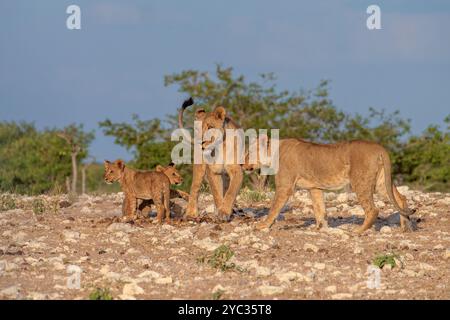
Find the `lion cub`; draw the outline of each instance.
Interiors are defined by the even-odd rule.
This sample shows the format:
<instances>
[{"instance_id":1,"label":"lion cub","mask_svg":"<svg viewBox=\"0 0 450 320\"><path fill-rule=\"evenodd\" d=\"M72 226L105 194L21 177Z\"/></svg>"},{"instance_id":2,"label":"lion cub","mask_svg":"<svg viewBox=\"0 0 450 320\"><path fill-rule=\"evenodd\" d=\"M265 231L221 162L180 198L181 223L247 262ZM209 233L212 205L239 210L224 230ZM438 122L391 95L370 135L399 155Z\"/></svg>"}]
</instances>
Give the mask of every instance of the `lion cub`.
<instances>
[{"instance_id":1,"label":"lion cub","mask_svg":"<svg viewBox=\"0 0 450 320\"><path fill-rule=\"evenodd\" d=\"M155 171L144 171L129 169L122 160L118 160L111 162L106 160L104 163L105 169L104 179L106 183L110 184L118 180L125 195L122 210L124 219L129 220L136 217L137 203L138 199L147 200L152 200L157 209L157 220L161 223L164 215L166 222L170 222L170 208L169 204L170 196L170 184L181 184L182 178L172 164L166 168L158 166Z\"/></svg>"}]
</instances>

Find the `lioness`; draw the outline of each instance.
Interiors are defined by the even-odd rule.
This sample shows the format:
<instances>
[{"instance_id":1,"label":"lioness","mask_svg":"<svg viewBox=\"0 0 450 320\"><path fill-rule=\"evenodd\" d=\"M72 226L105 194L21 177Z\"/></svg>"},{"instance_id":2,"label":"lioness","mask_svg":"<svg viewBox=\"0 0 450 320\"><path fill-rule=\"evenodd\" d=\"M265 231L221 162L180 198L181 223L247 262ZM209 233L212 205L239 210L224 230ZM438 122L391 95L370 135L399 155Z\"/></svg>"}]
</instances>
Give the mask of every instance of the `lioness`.
<instances>
[{"instance_id":1,"label":"lioness","mask_svg":"<svg viewBox=\"0 0 450 320\"><path fill-rule=\"evenodd\" d=\"M197 205L200 187L206 174L207 181L210 186L219 217L227 221L231 215L233 206L242 183L243 177L242 169L240 164L193 164L193 174L189 200L186 215L192 217L198 216ZM211 112L206 112L204 109L200 108L195 111L195 121L202 121L202 129L203 133L212 128L219 129L224 133L226 129L238 129L239 127L231 118L226 115L225 107L218 106ZM186 108L193 104L192 97L184 102L179 111L179 127L183 129L183 113ZM227 172L230 179L229 185L224 196L223 194L223 184L222 173ZM209 141L202 141L202 147L204 148L208 145ZM223 139L224 146L226 145L225 141L226 135Z\"/></svg>"},{"instance_id":2,"label":"lioness","mask_svg":"<svg viewBox=\"0 0 450 320\"><path fill-rule=\"evenodd\" d=\"M351 186L365 212L365 219L362 225L355 230L359 234L370 228L377 218L378 212L374 204L373 195L376 190L392 202L399 211L402 231L413 231L409 217L414 212L408 209L405 197L398 192L397 188L393 185L391 177L391 164L388 152L379 144L366 141L354 141L331 144L320 144L304 141L300 139L279 139L279 169L275 176L276 193L268 217L263 221L257 224L258 229L269 228L274 222L283 206L294 191L295 186L309 190L313 205L317 228L327 227L326 212L324 201L323 190L334 190L342 188L347 185ZM258 164L249 164L248 152L243 169L247 171L253 171L261 166L258 153Z\"/></svg>"},{"instance_id":3,"label":"lioness","mask_svg":"<svg viewBox=\"0 0 450 320\"><path fill-rule=\"evenodd\" d=\"M139 199L147 200L152 199L157 209L157 219L161 224L164 214L166 222L170 222L170 208L169 204L170 196L170 180L167 175L160 171L139 171L128 168L122 160L117 160L112 163L106 160L104 163L105 169L104 179L106 183L110 184L118 180L125 195L122 209L124 220L129 220L136 217L137 201ZM181 182L178 178L177 181Z\"/></svg>"}]
</instances>

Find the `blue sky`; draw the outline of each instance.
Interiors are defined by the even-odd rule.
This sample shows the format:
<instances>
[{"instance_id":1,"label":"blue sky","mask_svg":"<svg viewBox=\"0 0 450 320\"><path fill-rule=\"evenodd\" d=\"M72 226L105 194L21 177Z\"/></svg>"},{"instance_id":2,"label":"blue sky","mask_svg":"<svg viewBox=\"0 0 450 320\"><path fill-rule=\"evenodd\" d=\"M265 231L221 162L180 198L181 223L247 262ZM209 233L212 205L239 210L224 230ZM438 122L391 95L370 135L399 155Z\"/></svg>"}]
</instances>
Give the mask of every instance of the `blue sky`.
<instances>
[{"instance_id":1,"label":"blue sky","mask_svg":"<svg viewBox=\"0 0 450 320\"><path fill-rule=\"evenodd\" d=\"M164 87L162 76L187 69L214 70L215 62L234 67L235 71L252 79L265 72L274 72L278 77L279 88L292 90L314 88L321 79L331 79L331 97L340 110L365 113L370 106L391 111L400 110L402 116L411 119L413 132L419 133L430 123L440 123L450 111L450 1L443 0L339 1L263 1L259 0L231 1L192 0L188 1L144 1L50 0L46 1L0 0L0 120L19 120L34 121L38 127L61 127L73 122L84 123L86 129L97 129L97 137L90 151L98 159L130 158L130 154L98 130L98 122L108 117L114 121L130 121L134 112L144 119L164 116L175 111L184 97L175 87ZM369 31L366 27L366 7L375 3L381 7L382 30ZM82 30L66 29L66 8L71 4L80 5L82 13Z\"/></svg>"}]
</instances>

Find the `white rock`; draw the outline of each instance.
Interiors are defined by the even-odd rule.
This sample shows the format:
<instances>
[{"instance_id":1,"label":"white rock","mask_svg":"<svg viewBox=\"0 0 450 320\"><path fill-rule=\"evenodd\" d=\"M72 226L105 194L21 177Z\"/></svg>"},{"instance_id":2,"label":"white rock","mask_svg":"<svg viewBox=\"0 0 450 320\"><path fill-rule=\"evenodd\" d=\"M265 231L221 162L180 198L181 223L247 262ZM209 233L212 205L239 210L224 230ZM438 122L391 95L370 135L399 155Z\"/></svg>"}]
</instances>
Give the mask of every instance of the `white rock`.
<instances>
[{"instance_id":1,"label":"white rock","mask_svg":"<svg viewBox=\"0 0 450 320\"><path fill-rule=\"evenodd\" d=\"M158 278L153 281L157 284L169 284L173 282L172 278L170 276L168 277Z\"/></svg>"},{"instance_id":2,"label":"white rock","mask_svg":"<svg viewBox=\"0 0 450 320\"><path fill-rule=\"evenodd\" d=\"M269 268L261 266L256 266L255 271L256 271L256 275L259 276L270 276L271 274L271 270Z\"/></svg>"},{"instance_id":3,"label":"white rock","mask_svg":"<svg viewBox=\"0 0 450 320\"><path fill-rule=\"evenodd\" d=\"M219 248L219 244L213 241L208 237L205 238L201 240L194 240L193 245L205 250L210 251L214 251L218 246Z\"/></svg>"},{"instance_id":4,"label":"white rock","mask_svg":"<svg viewBox=\"0 0 450 320\"><path fill-rule=\"evenodd\" d=\"M428 271L432 271L436 270L436 267L433 266L426 263L421 263L419 264L420 268L420 269Z\"/></svg>"},{"instance_id":5,"label":"white rock","mask_svg":"<svg viewBox=\"0 0 450 320\"><path fill-rule=\"evenodd\" d=\"M27 234L21 231L19 231L12 236L12 240L18 244L24 244L27 236Z\"/></svg>"},{"instance_id":6,"label":"white rock","mask_svg":"<svg viewBox=\"0 0 450 320\"><path fill-rule=\"evenodd\" d=\"M64 241L69 242L78 242L76 241L80 239L80 233L76 231L66 230L65 229L62 233L64 240Z\"/></svg>"},{"instance_id":7,"label":"white rock","mask_svg":"<svg viewBox=\"0 0 450 320\"><path fill-rule=\"evenodd\" d=\"M356 206L348 210L349 213L356 216L364 216L365 214L363 208L359 205Z\"/></svg>"},{"instance_id":8,"label":"white rock","mask_svg":"<svg viewBox=\"0 0 450 320\"><path fill-rule=\"evenodd\" d=\"M364 251L364 249L360 247L355 247L354 250L354 254L362 254Z\"/></svg>"},{"instance_id":9,"label":"white rock","mask_svg":"<svg viewBox=\"0 0 450 320\"><path fill-rule=\"evenodd\" d=\"M215 211L215 205L213 204L208 205L205 209L205 212L208 213L214 213Z\"/></svg>"},{"instance_id":10,"label":"white rock","mask_svg":"<svg viewBox=\"0 0 450 320\"><path fill-rule=\"evenodd\" d=\"M380 230L380 233L385 234L390 234L392 231L391 227L387 226L383 226Z\"/></svg>"},{"instance_id":11,"label":"white rock","mask_svg":"<svg viewBox=\"0 0 450 320\"><path fill-rule=\"evenodd\" d=\"M89 207L85 206L81 208L80 213L84 214L88 214L91 213L91 209Z\"/></svg>"},{"instance_id":12,"label":"white rock","mask_svg":"<svg viewBox=\"0 0 450 320\"><path fill-rule=\"evenodd\" d=\"M344 299L350 299L354 296L350 293L339 293L337 294L333 294L331 297L331 299L341 300Z\"/></svg>"},{"instance_id":13,"label":"white rock","mask_svg":"<svg viewBox=\"0 0 450 320\"><path fill-rule=\"evenodd\" d=\"M3 296L11 298L17 298L19 294L19 286L15 285L14 285L0 291L0 296Z\"/></svg>"},{"instance_id":14,"label":"white rock","mask_svg":"<svg viewBox=\"0 0 450 320\"><path fill-rule=\"evenodd\" d=\"M338 195L336 199L337 202L342 203L348 202L349 198L348 194L346 193L342 193L338 194Z\"/></svg>"},{"instance_id":15,"label":"white rock","mask_svg":"<svg viewBox=\"0 0 450 320\"><path fill-rule=\"evenodd\" d=\"M295 280L302 279L303 277L302 275L296 272L290 271L286 272L284 272L276 274L276 276L280 282L283 282L288 283Z\"/></svg>"},{"instance_id":16,"label":"white rock","mask_svg":"<svg viewBox=\"0 0 450 320\"><path fill-rule=\"evenodd\" d=\"M122 295L127 296L132 296L141 294L145 293L144 289L143 289L136 284L137 283L132 282L124 285Z\"/></svg>"},{"instance_id":17,"label":"white rock","mask_svg":"<svg viewBox=\"0 0 450 320\"><path fill-rule=\"evenodd\" d=\"M314 263L314 268L320 270L324 270L326 266L325 263Z\"/></svg>"},{"instance_id":18,"label":"white rock","mask_svg":"<svg viewBox=\"0 0 450 320\"><path fill-rule=\"evenodd\" d=\"M113 223L109 226L108 226L107 230L111 232L121 232L130 233L136 231L136 228L126 223Z\"/></svg>"},{"instance_id":19,"label":"white rock","mask_svg":"<svg viewBox=\"0 0 450 320\"><path fill-rule=\"evenodd\" d=\"M336 293L337 291L337 289L335 285L332 285L325 288L326 293L327 292L332 293Z\"/></svg>"},{"instance_id":20,"label":"white rock","mask_svg":"<svg viewBox=\"0 0 450 320\"><path fill-rule=\"evenodd\" d=\"M450 249L446 249L446 251L444 253L444 259L450 259Z\"/></svg>"},{"instance_id":21,"label":"white rock","mask_svg":"<svg viewBox=\"0 0 450 320\"><path fill-rule=\"evenodd\" d=\"M283 293L284 292L284 288L280 286L273 286L267 285L263 285L258 287L258 291L264 296L274 295Z\"/></svg>"}]
</instances>

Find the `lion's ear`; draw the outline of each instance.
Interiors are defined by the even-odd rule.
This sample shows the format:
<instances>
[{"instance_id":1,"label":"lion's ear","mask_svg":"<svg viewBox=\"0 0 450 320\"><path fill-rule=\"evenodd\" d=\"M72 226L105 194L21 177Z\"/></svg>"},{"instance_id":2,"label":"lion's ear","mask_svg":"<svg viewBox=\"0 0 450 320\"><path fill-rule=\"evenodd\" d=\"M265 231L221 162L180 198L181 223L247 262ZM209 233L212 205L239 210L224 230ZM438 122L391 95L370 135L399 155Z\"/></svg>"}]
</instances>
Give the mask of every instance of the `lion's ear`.
<instances>
[{"instance_id":1,"label":"lion's ear","mask_svg":"<svg viewBox=\"0 0 450 320\"><path fill-rule=\"evenodd\" d=\"M195 110L195 119L198 120L203 120L204 116L205 118L206 112L203 108L202 108Z\"/></svg>"},{"instance_id":2,"label":"lion's ear","mask_svg":"<svg viewBox=\"0 0 450 320\"><path fill-rule=\"evenodd\" d=\"M172 162L170 162L168 166L169 167L175 167L175 164Z\"/></svg>"},{"instance_id":3,"label":"lion's ear","mask_svg":"<svg viewBox=\"0 0 450 320\"><path fill-rule=\"evenodd\" d=\"M226 111L224 107L220 106L219 106L215 108L214 113L214 114L217 119L224 120L226 115Z\"/></svg>"},{"instance_id":4,"label":"lion's ear","mask_svg":"<svg viewBox=\"0 0 450 320\"><path fill-rule=\"evenodd\" d=\"M160 165L157 165L155 169L156 172L163 172L165 168Z\"/></svg>"},{"instance_id":5,"label":"lion's ear","mask_svg":"<svg viewBox=\"0 0 450 320\"><path fill-rule=\"evenodd\" d=\"M123 160L119 159L115 161L115 163L120 170L123 170L125 166L125 164Z\"/></svg>"},{"instance_id":6,"label":"lion's ear","mask_svg":"<svg viewBox=\"0 0 450 320\"><path fill-rule=\"evenodd\" d=\"M110 161L106 160L104 160L104 164L105 168L108 168L111 163Z\"/></svg>"}]
</instances>

